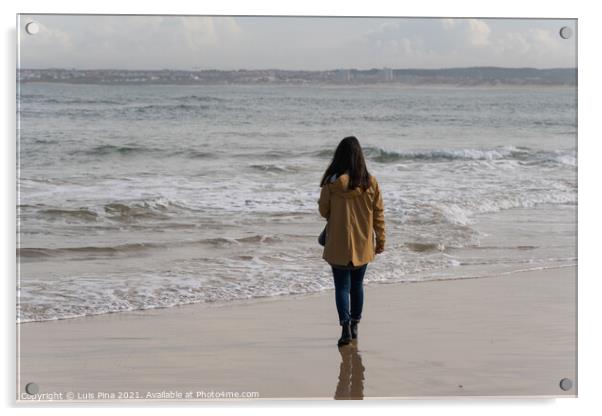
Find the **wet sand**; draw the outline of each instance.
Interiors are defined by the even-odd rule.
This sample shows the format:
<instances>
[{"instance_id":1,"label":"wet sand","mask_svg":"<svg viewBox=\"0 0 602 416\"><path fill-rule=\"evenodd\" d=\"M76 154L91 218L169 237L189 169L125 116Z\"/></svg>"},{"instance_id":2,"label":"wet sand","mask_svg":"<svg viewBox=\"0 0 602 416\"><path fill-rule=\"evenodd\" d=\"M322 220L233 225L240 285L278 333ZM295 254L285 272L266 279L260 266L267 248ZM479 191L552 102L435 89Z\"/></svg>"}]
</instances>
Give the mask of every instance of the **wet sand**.
<instances>
[{"instance_id":1,"label":"wet sand","mask_svg":"<svg viewBox=\"0 0 602 416\"><path fill-rule=\"evenodd\" d=\"M260 399L285 398L349 398L487 396L519 397L532 396L557 397L576 396L576 268L570 267L474 279L366 285L363 318L359 326L359 339L350 345L338 349L336 342L340 334L333 290L312 295L292 296L217 306L196 305L18 325L20 359L17 398L26 401L27 395L21 396L27 383L36 382L40 393L62 393L62 399L99 400L99 392L112 400L127 397L169 399L180 392L185 399L216 400L208 395L256 392ZM573 380L573 388L565 392L558 387L562 377Z\"/></svg>"}]
</instances>

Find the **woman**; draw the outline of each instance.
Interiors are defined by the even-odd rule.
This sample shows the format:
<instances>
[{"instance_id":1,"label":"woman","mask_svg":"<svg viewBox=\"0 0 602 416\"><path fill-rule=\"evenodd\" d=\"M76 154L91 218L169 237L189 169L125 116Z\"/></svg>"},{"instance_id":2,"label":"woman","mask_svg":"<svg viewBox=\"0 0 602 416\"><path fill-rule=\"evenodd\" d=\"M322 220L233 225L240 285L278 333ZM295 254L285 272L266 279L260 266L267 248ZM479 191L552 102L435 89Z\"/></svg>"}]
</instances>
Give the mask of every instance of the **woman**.
<instances>
[{"instance_id":1,"label":"woman","mask_svg":"<svg viewBox=\"0 0 602 416\"><path fill-rule=\"evenodd\" d=\"M345 138L339 143L329 167L325 171L320 184L319 212L327 221L326 241L322 257L332 266L335 288L335 300L342 332L338 345L349 344L353 338L357 338L357 325L361 318L363 303L363 279L368 263L374 260L376 254L383 253L385 241L384 207L379 185L375 178L368 173L360 144L356 137L350 136Z\"/></svg>"}]
</instances>

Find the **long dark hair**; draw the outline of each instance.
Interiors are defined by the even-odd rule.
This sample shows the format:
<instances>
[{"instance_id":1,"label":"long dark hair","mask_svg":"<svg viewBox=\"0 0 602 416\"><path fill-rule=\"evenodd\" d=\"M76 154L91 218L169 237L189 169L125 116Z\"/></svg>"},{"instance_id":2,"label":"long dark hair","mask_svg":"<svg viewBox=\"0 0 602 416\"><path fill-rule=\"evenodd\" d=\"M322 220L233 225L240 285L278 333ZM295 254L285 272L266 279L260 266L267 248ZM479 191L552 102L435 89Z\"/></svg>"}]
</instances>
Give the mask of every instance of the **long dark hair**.
<instances>
[{"instance_id":1,"label":"long dark hair","mask_svg":"<svg viewBox=\"0 0 602 416\"><path fill-rule=\"evenodd\" d=\"M342 139L335 151L332 161L326 170L320 182L320 188L327 182L329 177L334 174L341 175L346 172L348 173L350 178L348 188L350 191L360 186L364 191L370 187L370 175L367 169L362 149L358 139L354 136L349 136Z\"/></svg>"}]
</instances>

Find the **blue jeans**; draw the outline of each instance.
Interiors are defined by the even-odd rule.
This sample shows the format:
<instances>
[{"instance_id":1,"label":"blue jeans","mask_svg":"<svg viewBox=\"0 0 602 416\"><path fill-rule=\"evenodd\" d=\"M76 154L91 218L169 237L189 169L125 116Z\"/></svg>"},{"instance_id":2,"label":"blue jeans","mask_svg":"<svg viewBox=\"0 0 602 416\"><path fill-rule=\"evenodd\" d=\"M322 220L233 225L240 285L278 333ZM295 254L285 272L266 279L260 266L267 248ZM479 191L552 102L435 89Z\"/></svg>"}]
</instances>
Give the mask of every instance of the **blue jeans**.
<instances>
[{"instance_id":1,"label":"blue jeans","mask_svg":"<svg viewBox=\"0 0 602 416\"><path fill-rule=\"evenodd\" d=\"M361 318L364 294L363 291L363 280L367 266L367 263L358 269L354 270L350 270L342 269L331 266L333 273L335 288L335 299L340 325L348 324L352 320L359 322Z\"/></svg>"}]
</instances>

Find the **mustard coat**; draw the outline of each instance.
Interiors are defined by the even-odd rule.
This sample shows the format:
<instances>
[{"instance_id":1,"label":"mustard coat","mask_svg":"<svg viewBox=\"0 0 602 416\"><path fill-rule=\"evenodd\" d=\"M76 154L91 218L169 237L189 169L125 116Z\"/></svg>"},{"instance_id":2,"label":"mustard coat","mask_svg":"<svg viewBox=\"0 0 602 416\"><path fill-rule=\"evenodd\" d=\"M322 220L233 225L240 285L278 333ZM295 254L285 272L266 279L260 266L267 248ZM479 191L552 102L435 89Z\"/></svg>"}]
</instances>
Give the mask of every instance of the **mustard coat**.
<instances>
[{"instance_id":1,"label":"mustard coat","mask_svg":"<svg viewBox=\"0 0 602 416\"><path fill-rule=\"evenodd\" d=\"M345 173L332 181L328 181L321 188L320 198L318 202L320 215L328 220L325 245L322 258L332 265L348 265L350 261L354 267L374 261L375 256L375 250L378 246L384 249L385 235L384 206L378 182L375 177L371 176L371 185L365 192L359 187L353 190L348 190L349 175Z\"/></svg>"}]
</instances>

